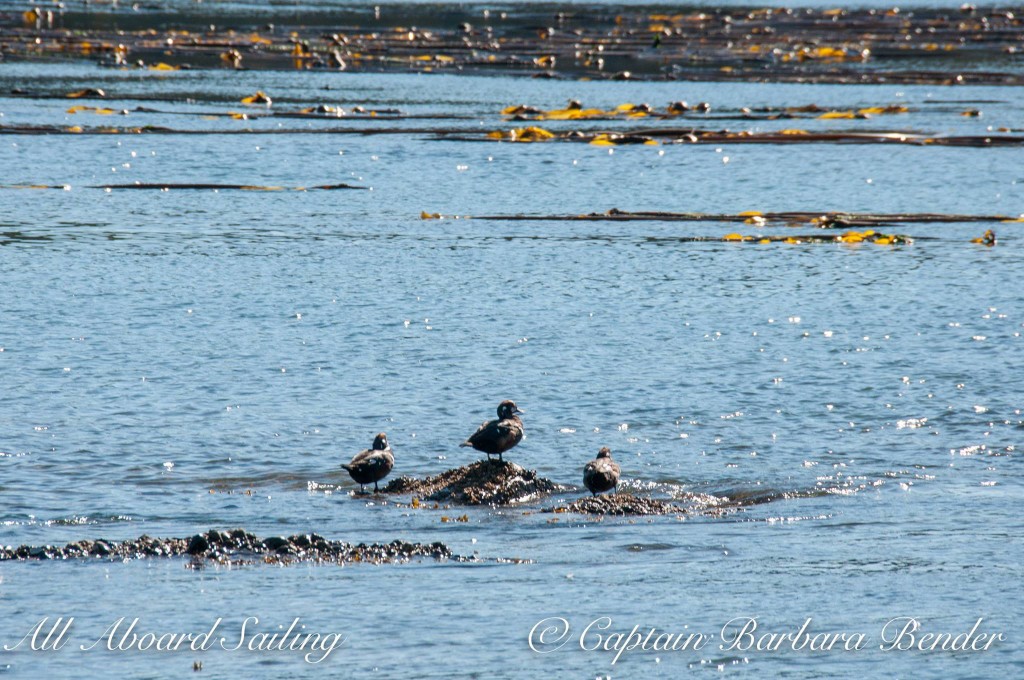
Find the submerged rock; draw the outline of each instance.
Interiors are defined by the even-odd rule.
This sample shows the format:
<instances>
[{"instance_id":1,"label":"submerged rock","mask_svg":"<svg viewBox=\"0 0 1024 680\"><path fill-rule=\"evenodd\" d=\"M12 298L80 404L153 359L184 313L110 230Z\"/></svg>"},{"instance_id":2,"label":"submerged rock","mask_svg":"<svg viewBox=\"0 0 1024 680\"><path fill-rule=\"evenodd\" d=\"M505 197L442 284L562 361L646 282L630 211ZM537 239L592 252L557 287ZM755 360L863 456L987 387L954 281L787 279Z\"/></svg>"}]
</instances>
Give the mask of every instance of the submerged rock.
<instances>
[{"instance_id":1,"label":"submerged rock","mask_svg":"<svg viewBox=\"0 0 1024 680\"><path fill-rule=\"evenodd\" d=\"M397 563L418 557L466 561L470 559L454 555L444 543L411 543L397 540L387 544L351 544L339 541L330 541L316 534L309 534L262 539L241 529L226 532L214 530L187 538L154 538L144 535L137 539L120 542L101 540L70 543L65 546L38 546L0 547L0 561L35 559L106 559L121 560L151 557L191 556L193 566L201 566L206 559L218 563L240 564L260 562L273 563L313 562L342 564L365 562L373 564Z\"/></svg>"},{"instance_id":2,"label":"submerged rock","mask_svg":"<svg viewBox=\"0 0 1024 680\"><path fill-rule=\"evenodd\" d=\"M630 516L684 514L688 511L680 506L667 502L647 497L639 497L628 494L617 493L599 496L584 497L567 505L545 508L541 512L556 513L570 512L581 514Z\"/></svg>"},{"instance_id":3,"label":"submerged rock","mask_svg":"<svg viewBox=\"0 0 1024 680\"><path fill-rule=\"evenodd\" d=\"M540 494L550 492L560 488L554 482L539 476L535 470L527 470L517 464L506 461L482 460L469 465L447 471L439 475L421 480L405 476L391 481L381 492L391 494L412 494L425 500L463 505L504 505L526 501Z\"/></svg>"},{"instance_id":4,"label":"submerged rock","mask_svg":"<svg viewBox=\"0 0 1024 680\"><path fill-rule=\"evenodd\" d=\"M269 551L282 551L282 549L286 549L293 543L284 537L278 536L276 537L269 537L263 540L263 544Z\"/></svg>"},{"instance_id":5,"label":"submerged rock","mask_svg":"<svg viewBox=\"0 0 1024 680\"><path fill-rule=\"evenodd\" d=\"M197 555L204 554L209 549L210 545L209 541L204 535L197 534L190 539L187 549L188 554L193 555Z\"/></svg>"}]
</instances>

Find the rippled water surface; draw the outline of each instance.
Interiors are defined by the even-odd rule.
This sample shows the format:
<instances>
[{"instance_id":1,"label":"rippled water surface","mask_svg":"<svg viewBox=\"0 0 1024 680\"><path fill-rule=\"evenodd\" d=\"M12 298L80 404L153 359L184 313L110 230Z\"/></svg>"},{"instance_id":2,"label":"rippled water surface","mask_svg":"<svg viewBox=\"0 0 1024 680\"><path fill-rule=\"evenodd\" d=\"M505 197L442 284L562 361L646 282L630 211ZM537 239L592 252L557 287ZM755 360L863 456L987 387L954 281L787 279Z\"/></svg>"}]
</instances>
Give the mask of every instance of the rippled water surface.
<instances>
[{"instance_id":1,"label":"rippled water surface","mask_svg":"<svg viewBox=\"0 0 1024 680\"><path fill-rule=\"evenodd\" d=\"M422 75L110 71L76 64L11 64L0 67L0 93L22 86L57 94L88 84L108 89L107 107L133 109L144 96L170 95L143 123L205 132L192 135L0 135L3 185L67 185L66 189L0 189L0 543L11 545L190 534L238 525L263 536L313 532L350 542L441 541L479 563L185 569L182 560L0 564L0 644L12 644L44 616L75 616L74 649L0 654L0 672L22 677L180 677L201 659L204 677L595 677L674 677L686 672L751 677L885 674L900 677L998 677L1021 668L1021 441L1024 401L1024 297L1020 224L996 224L997 247L970 244L985 227L964 223L886 226L916 240L905 246L688 242L685 237L794 230L723 223L422 220L421 211L446 215L573 214L611 210L936 212L1017 215L1024 211L1021 150L836 144L632 147L444 141L429 132L450 122L404 120L389 126L424 128L415 134L313 133L324 121L202 119L198 114L230 110L257 88L273 93L276 107L331 103L465 116L460 128L494 129L509 103L556 107L572 96L605 108L629 101L711 100L716 110L808 104L848 108L899 103L912 108L910 119L864 121L859 129L915 128L934 134L983 134L993 126L1019 127L1024 108L1016 88L574 82ZM551 498L511 508L467 510L468 522L442 522L443 510L402 508L359 495L340 465L385 430L396 452L396 475L429 476L476 459L458 445L506 397L523 407L527 439L507 457L571 488L554 501L579 498L582 465L606 445L623 465L624 491L680 498L707 493L741 502L727 514L607 520L537 513ZM546 617L565 617L575 635L601 615L626 634L634 627L717 633L733 617L757 617L763 631L794 632L810 616L815 632L864 632L869 640L860 652L699 651L614 653L581 651L575 641L548 655L530 651L530 628ZM300 617L311 630L344 632L347 642L323 664L306 664L297 652L80 652L122 615L155 632L203 632L220 616L234 636L246 616L258 616L267 631ZM986 652L880 652L879 633L888 620L911 615L932 632L965 633L982 617L981 630L1007 636ZM97 124L58 99L0 96L3 124ZM105 191L97 185L136 182L309 186L346 182L365 189L329 191ZM740 127L781 129L793 123L760 120ZM982 119L959 116L968 107L983 107ZM852 121L808 121L839 129Z\"/></svg>"}]
</instances>

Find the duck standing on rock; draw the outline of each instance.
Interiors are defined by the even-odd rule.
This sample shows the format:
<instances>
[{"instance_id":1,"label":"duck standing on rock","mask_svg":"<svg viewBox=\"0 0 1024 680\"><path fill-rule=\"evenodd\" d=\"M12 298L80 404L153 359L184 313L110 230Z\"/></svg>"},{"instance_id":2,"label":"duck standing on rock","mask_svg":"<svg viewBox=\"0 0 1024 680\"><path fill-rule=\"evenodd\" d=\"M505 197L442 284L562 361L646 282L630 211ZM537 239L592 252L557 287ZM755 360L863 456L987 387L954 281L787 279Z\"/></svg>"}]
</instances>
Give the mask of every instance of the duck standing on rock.
<instances>
[{"instance_id":1,"label":"duck standing on rock","mask_svg":"<svg viewBox=\"0 0 1024 680\"><path fill-rule=\"evenodd\" d=\"M479 451L487 453L489 460L491 455L497 454L502 461L502 453L517 445L523 438L524 434L523 424L518 415L523 413L512 400L504 400L498 406L497 411L498 419L485 422L464 442L459 446L470 446Z\"/></svg>"},{"instance_id":2,"label":"duck standing on rock","mask_svg":"<svg viewBox=\"0 0 1024 680\"><path fill-rule=\"evenodd\" d=\"M587 463L584 469L583 480L586 487L594 495L612 489L616 490L620 475L620 466L612 460L610 448L602 447L595 459Z\"/></svg>"},{"instance_id":3,"label":"duck standing on rock","mask_svg":"<svg viewBox=\"0 0 1024 680\"><path fill-rule=\"evenodd\" d=\"M362 451L355 456L349 464L342 464L342 468L348 471L353 480L360 484L360 492L364 492L363 486L373 481L375 493L379 491L377 483L389 474L394 465L394 456L389 444L385 433L378 433L375 438L371 449Z\"/></svg>"}]
</instances>

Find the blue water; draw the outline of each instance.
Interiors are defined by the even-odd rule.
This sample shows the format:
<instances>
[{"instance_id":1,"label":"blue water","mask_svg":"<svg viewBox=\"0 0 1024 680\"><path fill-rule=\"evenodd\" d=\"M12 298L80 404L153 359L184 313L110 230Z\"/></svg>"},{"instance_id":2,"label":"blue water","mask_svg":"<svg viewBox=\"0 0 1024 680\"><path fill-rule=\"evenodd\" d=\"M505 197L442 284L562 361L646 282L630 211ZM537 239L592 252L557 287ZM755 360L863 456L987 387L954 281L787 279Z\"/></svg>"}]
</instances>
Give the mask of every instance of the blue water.
<instances>
[{"instance_id":1,"label":"blue water","mask_svg":"<svg viewBox=\"0 0 1024 680\"><path fill-rule=\"evenodd\" d=\"M454 215L580 213L610 210L1023 213L1019 149L812 145L590 147L441 141L428 134L208 135L1 135L2 184L67 184L68 190L0 189L0 543L10 545L165 536L241 526L262 536L311 532L347 542L440 541L480 562L186 569L183 561L0 563L0 645L13 645L44 617L75 617L68 646L58 651L0 651L0 670L16 677L178 677L202 660L202 677L674 677L690 672L755 678L872 675L925 678L1012 676L1024 661L1018 635L1022 549L1020 440L1024 418L1024 299L1020 224L996 224L999 246L969 244L990 224L924 224L884 228L918 238L908 246L690 243L685 236L811 231L719 223L420 220L420 211ZM107 88L106 107L132 109L141 95L187 92L195 101L147 106L192 113L240 110L239 97L263 88L281 109L322 102L466 114L468 121L405 121L411 127L505 128L500 109L516 102L556 108L571 96L604 108L628 101L710 100L716 112L771 105L908 105L912 113L863 121L716 122L714 128L902 129L974 135L1020 122L1021 98L1012 88L550 82L450 76L196 72L119 73L84 65L10 64L0 69L0 93L24 86L56 94L87 85ZM339 465L386 430L396 453L395 475L429 476L476 459L458 445L506 397L523 407L527 438L508 458L574 489L518 508L414 509L359 496ZM248 615L269 632L299 617L310 631L343 632L346 642L318 665L294 651L82 651L122 616L157 634L207 631L218 617L231 647ZM699 494L776 500L716 516L604 519L538 513L541 507L578 498L582 465L607 444L623 466L623 491L684 499ZM298 128L339 124L285 119L242 121L159 114L67 114L68 100L0 97L3 125L155 125L206 130ZM864 650L832 652L721 650L721 628L734 617L758 617L761 632L795 632L808 617L814 632L865 633ZM580 650L579 633L602 616L625 634L635 626L718 636L700 651L612 653ZM880 651L882 627L896 617L919 617L925 631L1003 633L988 651ZM308 186L348 181L366 190L306 192L110 191L89 186L139 181ZM530 650L530 629L549 616L571 623L567 646L545 655ZM968 106L984 109L981 119L959 116ZM465 512L468 523L442 522L441 517Z\"/></svg>"}]
</instances>

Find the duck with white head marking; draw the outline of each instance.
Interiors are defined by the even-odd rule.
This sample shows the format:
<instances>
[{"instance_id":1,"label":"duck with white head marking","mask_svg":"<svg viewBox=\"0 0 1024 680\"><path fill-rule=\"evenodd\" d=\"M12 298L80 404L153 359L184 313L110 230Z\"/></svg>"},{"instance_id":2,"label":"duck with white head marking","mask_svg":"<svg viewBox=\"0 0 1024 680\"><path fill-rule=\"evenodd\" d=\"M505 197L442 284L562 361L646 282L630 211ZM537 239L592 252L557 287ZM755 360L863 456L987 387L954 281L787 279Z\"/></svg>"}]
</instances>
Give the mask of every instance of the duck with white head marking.
<instances>
[{"instance_id":1,"label":"duck with white head marking","mask_svg":"<svg viewBox=\"0 0 1024 680\"><path fill-rule=\"evenodd\" d=\"M390 473L394 465L394 456L389 444L386 434L382 432L376 435L371 449L361 451L347 464L340 466L348 471L353 480L360 484L361 493L365 484L374 483L374 491L379 492L377 483Z\"/></svg>"},{"instance_id":2,"label":"duck with white head marking","mask_svg":"<svg viewBox=\"0 0 1024 680\"><path fill-rule=\"evenodd\" d=\"M502 454L518 444L524 437L523 423L518 416L523 413L512 400L504 400L498 405L497 412L498 419L485 422L478 428L476 432L460 445L470 447L486 453L489 457L496 454L503 461Z\"/></svg>"}]
</instances>

